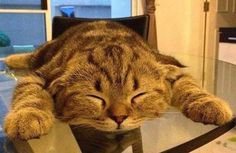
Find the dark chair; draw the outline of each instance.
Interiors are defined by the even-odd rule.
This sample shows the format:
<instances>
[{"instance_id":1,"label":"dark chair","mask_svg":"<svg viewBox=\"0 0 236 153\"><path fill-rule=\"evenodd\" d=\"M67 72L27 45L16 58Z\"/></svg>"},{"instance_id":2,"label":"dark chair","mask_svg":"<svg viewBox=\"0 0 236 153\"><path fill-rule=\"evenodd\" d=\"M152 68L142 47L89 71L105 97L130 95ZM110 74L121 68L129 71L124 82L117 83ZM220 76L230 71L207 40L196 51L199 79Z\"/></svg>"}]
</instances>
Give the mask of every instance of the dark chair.
<instances>
[{"instance_id":1,"label":"dark chair","mask_svg":"<svg viewBox=\"0 0 236 153\"><path fill-rule=\"evenodd\" d=\"M97 19L81 18L77 18L59 17L54 17L53 21L52 32L52 37L53 39L57 37L63 33L64 31L73 26L80 24L84 22L88 22L100 20L109 20L118 22L128 27L139 34L140 36L144 38L144 40L147 40L148 36L149 18L149 16L147 15L143 15L139 16L129 17L121 18L117 18L101 19Z\"/></svg>"}]
</instances>

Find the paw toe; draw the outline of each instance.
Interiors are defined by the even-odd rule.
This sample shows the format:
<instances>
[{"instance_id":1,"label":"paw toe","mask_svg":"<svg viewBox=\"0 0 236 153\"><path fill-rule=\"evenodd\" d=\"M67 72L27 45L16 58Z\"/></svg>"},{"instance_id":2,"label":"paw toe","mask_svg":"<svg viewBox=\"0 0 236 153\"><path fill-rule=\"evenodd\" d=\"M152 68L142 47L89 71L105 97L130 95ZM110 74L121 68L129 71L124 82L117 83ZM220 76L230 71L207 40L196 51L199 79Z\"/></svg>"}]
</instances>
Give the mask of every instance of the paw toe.
<instances>
[{"instance_id":1,"label":"paw toe","mask_svg":"<svg viewBox=\"0 0 236 153\"><path fill-rule=\"evenodd\" d=\"M199 122L201 122L205 124L214 124L221 125L231 120L232 118L232 112L229 107L226 103L218 99L209 98L205 98L201 100L203 101L197 101L190 104L183 108L183 113L188 117L194 121Z\"/></svg>"},{"instance_id":2,"label":"paw toe","mask_svg":"<svg viewBox=\"0 0 236 153\"><path fill-rule=\"evenodd\" d=\"M4 127L5 131L9 138L16 139L21 139L26 140L39 137L44 134L48 133L53 123L53 117L48 114L42 111L38 110L31 110L27 109L26 111L25 109L17 112L12 112L8 114L5 120L5 124Z\"/></svg>"}]
</instances>

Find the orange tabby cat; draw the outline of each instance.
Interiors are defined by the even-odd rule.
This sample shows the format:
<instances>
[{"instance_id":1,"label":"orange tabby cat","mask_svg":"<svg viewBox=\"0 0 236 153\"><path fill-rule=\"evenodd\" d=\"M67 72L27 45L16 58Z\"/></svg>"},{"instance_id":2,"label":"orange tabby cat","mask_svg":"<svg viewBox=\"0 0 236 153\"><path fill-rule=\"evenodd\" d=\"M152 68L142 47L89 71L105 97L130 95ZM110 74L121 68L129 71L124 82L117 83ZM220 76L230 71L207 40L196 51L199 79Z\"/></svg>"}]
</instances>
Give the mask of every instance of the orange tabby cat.
<instances>
[{"instance_id":1,"label":"orange tabby cat","mask_svg":"<svg viewBox=\"0 0 236 153\"><path fill-rule=\"evenodd\" d=\"M178 61L171 57L159 54L151 50L141 37L129 29L117 23L109 21L98 21L83 24L73 27L56 39L45 44L35 52L30 54L13 55L6 58L5 62L9 67L16 68L26 68L30 70L30 74L23 77L19 80L14 93L11 112L5 117L5 131L10 138L29 139L41 136L48 133L53 124L55 117L72 125L77 125L82 124L94 127L103 131L122 131L137 128L143 121L159 117L166 109L170 105L180 108L184 115L194 121L213 124L223 124L231 119L233 113L225 102L201 89L190 76L182 72L181 67L183 67Z\"/></svg>"}]
</instances>

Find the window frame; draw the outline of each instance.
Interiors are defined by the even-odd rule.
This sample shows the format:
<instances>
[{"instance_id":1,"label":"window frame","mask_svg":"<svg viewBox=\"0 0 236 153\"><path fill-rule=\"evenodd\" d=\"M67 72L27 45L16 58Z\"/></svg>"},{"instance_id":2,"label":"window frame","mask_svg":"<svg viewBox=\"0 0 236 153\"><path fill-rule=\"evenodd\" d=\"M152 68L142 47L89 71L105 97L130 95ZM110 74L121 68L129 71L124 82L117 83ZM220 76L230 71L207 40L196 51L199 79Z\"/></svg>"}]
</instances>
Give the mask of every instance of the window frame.
<instances>
[{"instance_id":1,"label":"window frame","mask_svg":"<svg viewBox=\"0 0 236 153\"><path fill-rule=\"evenodd\" d=\"M0 14L3 13L1 14L10 13L22 14L24 13L35 14L39 13L37 14L42 14L46 17L45 18L46 41L50 41L52 38L52 29L51 12L51 0L41 0L41 10L27 9L0 9Z\"/></svg>"},{"instance_id":2,"label":"window frame","mask_svg":"<svg viewBox=\"0 0 236 153\"><path fill-rule=\"evenodd\" d=\"M50 41L52 38L52 27L51 10L51 0L41 0L41 10L27 9L0 9L0 14L3 13L35 13L44 14L45 18L46 36L46 41ZM131 0L131 16L142 15L144 12L143 5L144 7L144 0Z\"/></svg>"}]
</instances>

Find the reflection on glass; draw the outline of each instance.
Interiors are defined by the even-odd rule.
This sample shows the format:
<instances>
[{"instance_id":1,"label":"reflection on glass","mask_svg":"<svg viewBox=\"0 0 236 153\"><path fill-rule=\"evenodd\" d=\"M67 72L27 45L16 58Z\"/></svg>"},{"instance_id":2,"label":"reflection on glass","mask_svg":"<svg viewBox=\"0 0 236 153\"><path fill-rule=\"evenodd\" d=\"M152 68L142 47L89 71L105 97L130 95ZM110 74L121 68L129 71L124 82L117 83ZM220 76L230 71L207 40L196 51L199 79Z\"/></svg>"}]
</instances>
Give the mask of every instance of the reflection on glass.
<instances>
[{"instance_id":1,"label":"reflection on glass","mask_svg":"<svg viewBox=\"0 0 236 153\"><path fill-rule=\"evenodd\" d=\"M127 148L131 146L133 151L133 153L143 153L142 142L141 133L139 128L133 130L120 133L105 132L99 131L91 127L77 126L71 126L72 131L79 145L82 152L85 153L120 153L127 149Z\"/></svg>"}]
</instances>

